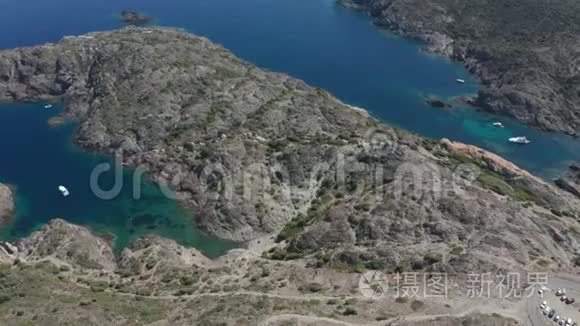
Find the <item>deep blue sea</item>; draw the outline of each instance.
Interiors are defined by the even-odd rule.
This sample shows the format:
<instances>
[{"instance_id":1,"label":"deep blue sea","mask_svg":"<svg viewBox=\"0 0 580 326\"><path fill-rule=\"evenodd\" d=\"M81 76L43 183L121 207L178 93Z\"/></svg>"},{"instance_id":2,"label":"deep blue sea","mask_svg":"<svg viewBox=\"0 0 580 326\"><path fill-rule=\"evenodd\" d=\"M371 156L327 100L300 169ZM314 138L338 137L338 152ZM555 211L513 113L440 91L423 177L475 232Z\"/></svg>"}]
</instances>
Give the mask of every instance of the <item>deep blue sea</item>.
<instances>
[{"instance_id":1,"label":"deep blue sea","mask_svg":"<svg viewBox=\"0 0 580 326\"><path fill-rule=\"evenodd\" d=\"M389 123L434 139L445 137L486 148L545 178L551 178L563 171L571 161L580 160L580 142L569 137L535 131L507 118L494 116L469 109L440 110L424 104L425 95L435 95L442 98L477 93L477 86L462 66L421 52L421 44L390 35L372 25L370 19L363 13L340 6L333 0L177 0L155 1L102 0L98 1L53 0L49 1L25 0L14 1L0 0L0 49L59 41L63 36L121 27L117 14L123 9L134 9L155 17L156 25L178 27L199 35L203 35L233 51L237 55L263 68L286 73L328 90L345 102L364 108ZM119 248L141 234L155 232L199 248L214 256L232 245L202 235L191 223L191 216L173 202L165 199L154 185L146 183L147 194L140 200L132 200L130 188L124 189L124 195L107 202L94 197L88 188L88 176L95 165L108 159L79 151L70 143L74 125L50 129L45 121L59 110L48 111L37 105L6 105L0 106L0 180L16 187L18 196L17 208L18 214L13 223L0 232L3 239L22 236L39 227L52 217L61 217L116 235ZM517 146L507 143L507 137L528 136L532 143L525 146ZM73 195L65 200L56 191L56 186L62 183L68 184ZM490 124L494 121L502 121L506 129L497 129ZM466 84L455 83L457 78L466 79Z\"/></svg>"}]
</instances>

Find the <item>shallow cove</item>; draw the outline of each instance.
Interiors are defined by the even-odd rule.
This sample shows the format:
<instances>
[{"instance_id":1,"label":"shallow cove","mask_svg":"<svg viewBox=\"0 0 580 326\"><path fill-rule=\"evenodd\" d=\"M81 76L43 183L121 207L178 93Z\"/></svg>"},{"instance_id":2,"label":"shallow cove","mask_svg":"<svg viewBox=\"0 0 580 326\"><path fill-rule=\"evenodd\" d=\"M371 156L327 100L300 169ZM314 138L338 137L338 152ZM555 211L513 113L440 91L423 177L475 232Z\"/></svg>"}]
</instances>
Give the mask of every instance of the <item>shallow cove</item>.
<instances>
[{"instance_id":1,"label":"shallow cove","mask_svg":"<svg viewBox=\"0 0 580 326\"><path fill-rule=\"evenodd\" d=\"M72 122L59 127L49 127L47 120L58 113L61 108L45 109L42 104L1 104L0 109L0 147L2 151L2 158L0 162L0 182L12 185L16 188L16 215L11 222L0 230L0 240L11 240L24 236L41 227L52 218L60 217L77 224L88 226L96 232L115 235L115 250L119 250L138 237L148 233L153 233L173 239L184 245L196 247L209 256L216 256L234 247L234 244L204 235L192 223L193 217L174 201L166 198L156 185L144 178L141 183L141 196L137 199L133 199L133 170L123 168L123 185L120 195L110 200L99 199L90 189L90 174L99 163L112 163L110 158L81 151L72 144L72 136L75 126ZM115 174L111 171L103 174L99 179L99 184L103 190L109 190L114 183ZM70 190L70 196L64 198L56 187L62 184Z\"/></svg>"}]
</instances>

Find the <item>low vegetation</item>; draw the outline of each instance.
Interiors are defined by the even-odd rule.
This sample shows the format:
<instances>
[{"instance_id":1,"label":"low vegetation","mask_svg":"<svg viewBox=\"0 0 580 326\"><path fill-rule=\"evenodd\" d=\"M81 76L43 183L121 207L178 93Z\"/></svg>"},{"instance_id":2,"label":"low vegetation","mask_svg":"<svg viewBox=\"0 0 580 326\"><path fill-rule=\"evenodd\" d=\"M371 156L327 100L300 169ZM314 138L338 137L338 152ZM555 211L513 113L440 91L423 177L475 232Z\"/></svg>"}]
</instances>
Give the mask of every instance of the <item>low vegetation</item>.
<instances>
[{"instance_id":1,"label":"low vegetation","mask_svg":"<svg viewBox=\"0 0 580 326\"><path fill-rule=\"evenodd\" d=\"M492 172L486 171L482 171L482 173L478 176L477 180L485 187L492 190L498 194L508 196L517 200L524 202L528 201L533 200L533 196L526 190L518 187L515 187L506 182L505 179Z\"/></svg>"}]
</instances>

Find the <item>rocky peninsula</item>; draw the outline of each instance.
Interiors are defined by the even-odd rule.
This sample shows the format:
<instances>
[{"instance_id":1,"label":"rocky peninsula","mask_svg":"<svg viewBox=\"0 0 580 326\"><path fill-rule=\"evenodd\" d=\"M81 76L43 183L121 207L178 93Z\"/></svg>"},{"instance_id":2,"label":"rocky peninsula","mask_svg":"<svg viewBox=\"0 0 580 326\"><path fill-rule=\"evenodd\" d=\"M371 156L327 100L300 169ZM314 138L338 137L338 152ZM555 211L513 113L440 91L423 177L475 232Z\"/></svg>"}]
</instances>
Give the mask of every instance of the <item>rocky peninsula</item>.
<instances>
[{"instance_id":1,"label":"rocky peninsula","mask_svg":"<svg viewBox=\"0 0 580 326\"><path fill-rule=\"evenodd\" d=\"M389 270L448 270L452 271L514 269L538 265L555 269L575 267L575 256L580 236L576 231L580 214L580 202L576 197L538 179L479 149L470 147L468 152L457 151L460 146L434 142L381 123L361 110L355 110L327 93L286 75L265 71L237 58L230 52L206 39L175 30L155 28L127 28L119 30L65 38L58 43L0 52L0 100L29 101L48 98L64 100L67 116L78 119L81 124L75 134L75 143L87 150L112 154L121 152L125 164L143 167L155 181L169 186L195 214L197 223L204 231L219 237L238 241L277 238L265 255L273 259L304 259L313 265L361 265Z\"/></svg>"},{"instance_id":2,"label":"rocky peninsula","mask_svg":"<svg viewBox=\"0 0 580 326\"><path fill-rule=\"evenodd\" d=\"M426 1L420 0L341 0L345 4L366 10L373 18L376 25L386 28L396 33L421 40L427 43L427 50L460 61L479 80L480 88L477 105L491 112L508 115L536 128L576 135L580 129L580 79L578 58L580 54L578 45L580 41L580 6L574 0L560 0L548 2L525 0L512 1L508 5L504 2L483 2L443 0Z\"/></svg>"}]
</instances>

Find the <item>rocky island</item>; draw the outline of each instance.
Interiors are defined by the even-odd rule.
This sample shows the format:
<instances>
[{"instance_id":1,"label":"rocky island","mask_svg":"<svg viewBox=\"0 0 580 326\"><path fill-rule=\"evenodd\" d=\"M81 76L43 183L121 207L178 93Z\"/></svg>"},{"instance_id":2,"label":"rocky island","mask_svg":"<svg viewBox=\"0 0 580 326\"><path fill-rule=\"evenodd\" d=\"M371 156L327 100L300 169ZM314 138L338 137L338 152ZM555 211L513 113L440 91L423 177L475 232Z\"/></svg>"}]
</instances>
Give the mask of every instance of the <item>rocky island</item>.
<instances>
[{"instance_id":1,"label":"rocky island","mask_svg":"<svg viewBox=\"0 0 580 326\"><path fill-rule=\"evenodd\" d=\"M569 0L544 1L524 0L506 2L500 1L471 1L459 2L452 0L342 0L346 4L368 11L377 25L403 35L422 40L428 44L427 50L460 61L481 82L477 105L491 112L503 114L513 117L527 124L544 130L555 131L576 135L580 129L580 67L577 59L580 55L578 44L580 40L580 6L577 1Z\"/></svg>"},{"instance_id":2,"label":"rocky island","mask_svg":"<svg viewBox=\"0 0 580 326\"><path fill-rule=\"evenodd\" d=\"M482 325L513 325L516 321L507 317L458 313L451 302L405 303L352 300L353 286L337 284L368 268L386 272L417 271L464 273L475 271L578 271L580 234L580 199L532 175L496 155L475 147L445 140L436 142L384 124L359 109L344 104L327 92L283 74L264 71L204 38L171 29L151 28L127 28L67 38L55 44L0 51L0 101L63 100L67 116L79 120L74 141L85 150L120 155L125 164L144 168L154 181L172 187L178 199L195 213L197 224L208 233L226 239L248 242L249 250L239 249L212 262L196 251L157 237L143 238L116 256L108 243L86 230L57 219L29 238L4 246L4 279L13 293L24 293L23 299L11 300L0 308L20 317L57 323L101 318L115 324L137 319L136 324L158 321L173 323L192 320L241 324L300 322L339 324L337 320L364 323L398 318L428 304L430 313L423 319L397 325L436 324L429 315L439 315L441 325L460 325L466 318ZM34 296L26 290L38 281L47 291ZM66 287L50 300L42 300L41 295Z\"/></svg>"},{"instance_id":3,"label":"rocky island","mask_svg":"<svg viewBox=\"0 0 580 326\"><path fill-rule=\"evenodd\" d=\"M453 105L435 97L429 96L425 98L425 103L435 108L441 108L448 109L453 107Z\"/></svg>"},{"instance_id":4,"label":"rocky island","mask_svg":"<svg viewBox=\"0 0 580 326\"><path fill-rule=\"evenodd\" d=\"M153 20L153 18L142 14L138 12L130 10L123 10L121 13L121 19L125 24L136 25L141 25L149 23Z\"/></svg>"}]
</instances>

